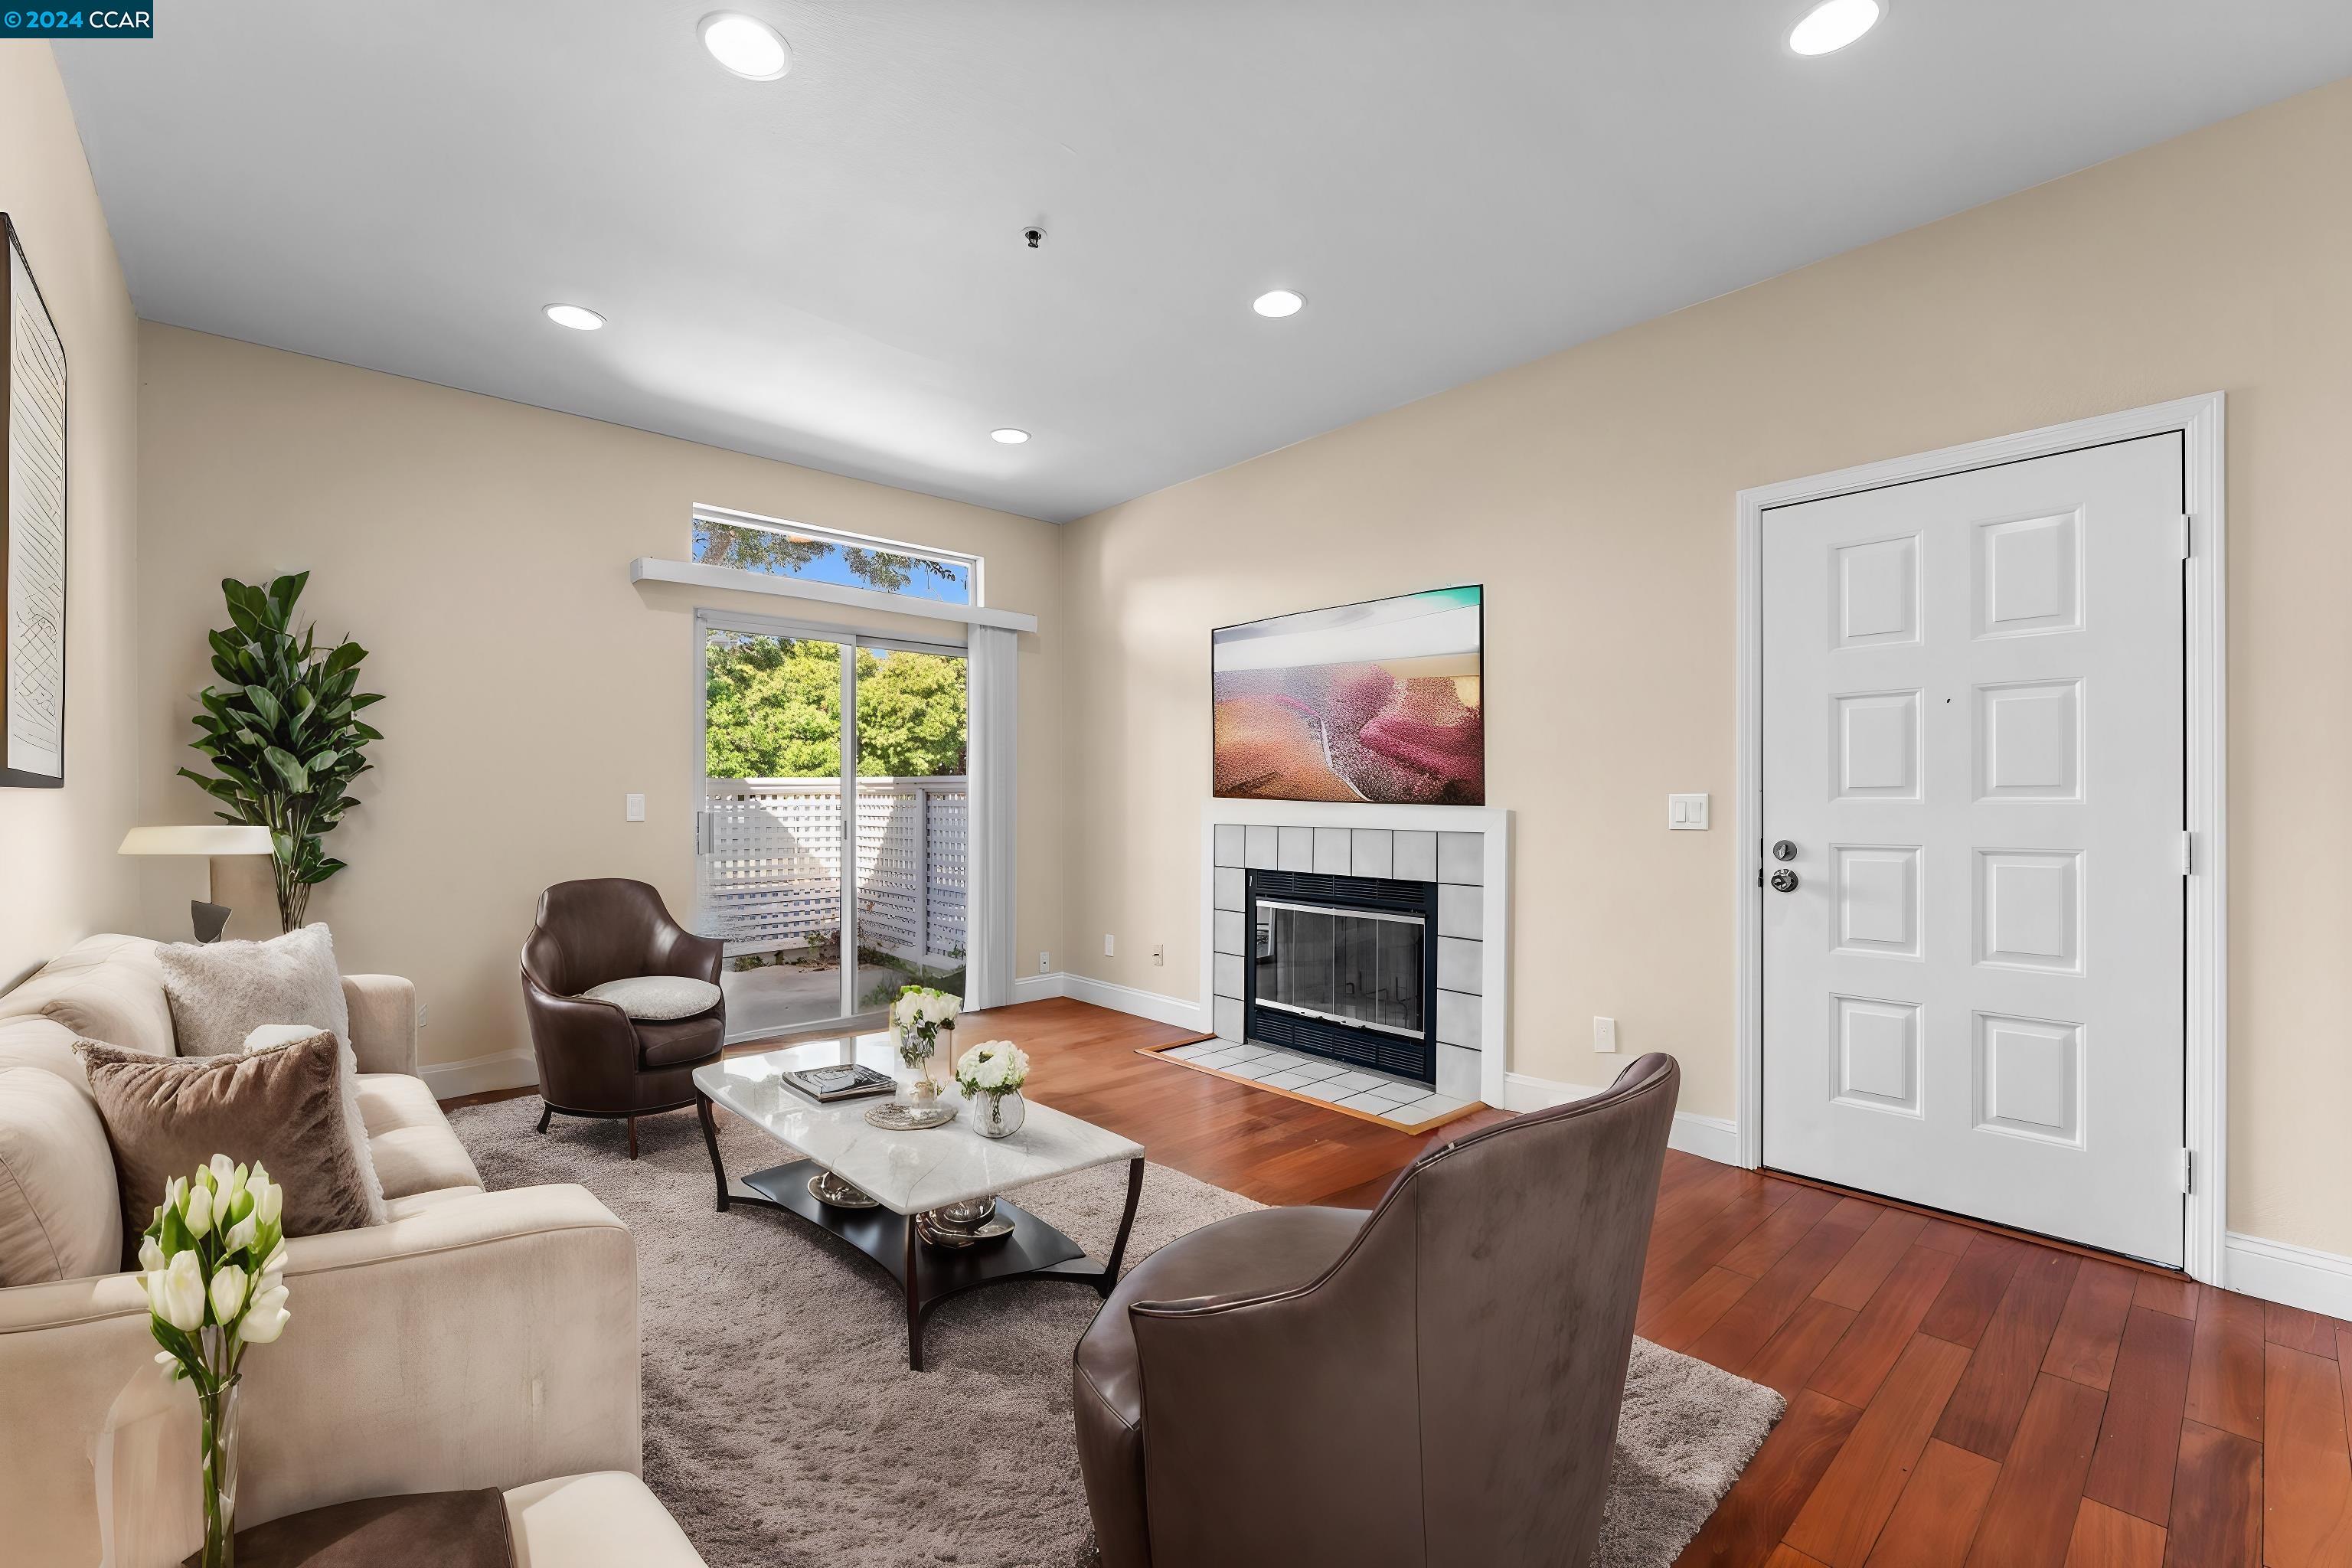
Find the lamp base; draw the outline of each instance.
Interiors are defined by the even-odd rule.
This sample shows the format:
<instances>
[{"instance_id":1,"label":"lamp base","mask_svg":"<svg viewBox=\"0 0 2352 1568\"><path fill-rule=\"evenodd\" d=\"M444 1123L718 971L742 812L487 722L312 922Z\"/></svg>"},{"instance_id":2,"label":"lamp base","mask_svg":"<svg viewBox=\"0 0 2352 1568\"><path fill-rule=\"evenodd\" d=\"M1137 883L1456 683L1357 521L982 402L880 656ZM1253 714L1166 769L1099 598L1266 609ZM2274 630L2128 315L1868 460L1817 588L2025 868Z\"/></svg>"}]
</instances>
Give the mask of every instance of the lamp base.
<instances>
[{"instance_id":1,"label":"lamp base","mask_svg":"<svg viewBox=\"0 0 2352 1568\"><path fill-rule=\"evenodd\" d=\"M232 912L228 906L199 900L191 900L191 917L195 941L201 944L209 944L220 939Z\"/></svg>"}]
</instances>

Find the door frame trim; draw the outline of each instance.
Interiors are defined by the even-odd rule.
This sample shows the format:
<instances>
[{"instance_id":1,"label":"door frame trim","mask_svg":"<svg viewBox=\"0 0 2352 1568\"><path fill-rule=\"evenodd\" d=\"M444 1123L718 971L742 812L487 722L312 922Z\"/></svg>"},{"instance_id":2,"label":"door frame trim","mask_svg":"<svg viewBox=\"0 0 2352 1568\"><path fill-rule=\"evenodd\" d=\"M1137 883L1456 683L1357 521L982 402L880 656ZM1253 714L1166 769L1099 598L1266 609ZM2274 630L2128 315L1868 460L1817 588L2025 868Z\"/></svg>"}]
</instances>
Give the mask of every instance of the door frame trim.
<instances>
[{"instance_id":1,"label":"door frame trim","mask_svg":"<svg viewBox=\"0 0 2352 1568\"><path fill-rule=\"evenodd\" d=\"M2194 1279L2220 1285L2223 1277L2227 1212L2227 1102L2226 522L2224 394L2214 393L1741 490L1737 495L1737 790L1734 817L1738 896L1737 1132L1740 1164L1759 1169L1763 1156L1763 982L1761 737L1761 535L1765 512L1783 506L2176 431L2184 437L2184 506L2194 521L2185 594L2186 805L2193 850L2187 887L2184 1139L2195 1173L2185 1207L2183 1265Z\"/></svg>"},{"instance_id":2,"label":"door frame trim","mask_svg":"<svg viewBox=\"0 0 2352 1568\"><path fill-rule=\"evenodd\" d=\"M688 791L694 830L691 872L696 890L693 921L699 926L704 918L700 836L706 796L708 732L707 651L710 630L718 627L757 636L832 642L845 649L841 673L840 769L844 865L840 942L847 961L842 964L842 1013L831 1018L807 1020L805 1029L819 1032L872 1016L856 1006L856 910L854 896L857 741L855 700L856 649L865 647L968 658L966 641L929 640L890 633L872 632L856 624L833 624L698 605L692 614L691 710L694 714L693 768ZM730 1031L723 1046L772 1037L776 1030Z\"/></svg>"}]
</instances>

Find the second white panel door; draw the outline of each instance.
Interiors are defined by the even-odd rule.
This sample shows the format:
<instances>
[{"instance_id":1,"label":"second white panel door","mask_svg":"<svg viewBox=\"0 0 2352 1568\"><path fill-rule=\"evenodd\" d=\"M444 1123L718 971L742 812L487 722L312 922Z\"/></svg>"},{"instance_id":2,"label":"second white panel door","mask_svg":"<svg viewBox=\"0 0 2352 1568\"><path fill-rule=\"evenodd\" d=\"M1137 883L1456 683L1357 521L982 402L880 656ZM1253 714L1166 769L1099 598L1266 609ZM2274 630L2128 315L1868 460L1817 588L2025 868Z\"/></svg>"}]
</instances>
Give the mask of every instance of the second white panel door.
<instances>
[{"instance_id":1,"label":"second white panel door","mask_svg":"<svg viewBox=\"0 0 2352 1568\"><path fill-rule=\"evenodd\" d=\"M1767 855L1764 899L1765 1162L1771 1166L2167 1263L2181 1259L2184 923L2180 437L2170 434L1777 509L1763 521L1763 750L1766 842L1787 841L1789 859Z\"/></svg>"}]
</instances>

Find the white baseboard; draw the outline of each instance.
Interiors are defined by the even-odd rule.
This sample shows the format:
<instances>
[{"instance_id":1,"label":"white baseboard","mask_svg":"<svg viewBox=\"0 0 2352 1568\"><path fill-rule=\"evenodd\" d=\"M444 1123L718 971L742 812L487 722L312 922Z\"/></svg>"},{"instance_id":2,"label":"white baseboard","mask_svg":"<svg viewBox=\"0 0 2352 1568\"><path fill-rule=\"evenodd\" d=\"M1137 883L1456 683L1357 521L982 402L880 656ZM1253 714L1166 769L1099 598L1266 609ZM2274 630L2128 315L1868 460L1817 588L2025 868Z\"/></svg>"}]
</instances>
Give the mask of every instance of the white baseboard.
<instances>
[{"instance_id":1,"label":"white baseboard","mask_svg":"<svg viewBox=\"0 0 2352 1568\"><path fill-rule=\"evenodd\" d=\"M2352 1258L2232 1232L2226 1236L2224 1249L2226 1289L2340 1319L2352 1319Z\"/></svg>"},{"instance_id":2,"label":"white baseboard","mask_svg":"<svg viewBox=\"0 0 2352 1568\"><path fill-rule=\"evenodd\" d=\"M1738 1163L1738 1142L1735 1125L1727 1120L1677 1110L1668 1142L1673 1149L1726 1164ZM1566 1084L1511 1071L1506 1075L1506 1104L1503 1108L1518 1113L1550 1108L1601 1092L1598 1089Z\"/></svg>"},{"instance_id":3,"label":"white baseboard","mask_svg":"<svg viewBox=\"0 0 2352 1568\"><path fill-rule=\"evenodd\" d=\"M445 1100L467 1095L537 1085L539 1077L534 1054L526 1048L481 1056L455 1062L421 1065L419 1072L436 1100Z\"/></svg>"},{"instance_id":4,"label":"white baseboard","mask_svg":"<svg viewBox=\"0 0 2352 1568\"><path fill-rule=\"evenodd\" d=\"M1013 985L1013 998L1015 1004L1063 997L1066 993L1067 975L1061 972L1015 977Z\"/></svg>"},{"instance_id":5,"label":"white baseboard","mask_svg":"<svg viewBox=\"0 0 2352 1568\"><path fill-rule=\"evenodd\" d=\"M1207 1010L1197 1003L1074 973L1061 974L1063 987L1059 994L1082 1002L1148 1018L1177 1027L1206 1035L1213 1027Z\"/></svg>"}]
</instances>

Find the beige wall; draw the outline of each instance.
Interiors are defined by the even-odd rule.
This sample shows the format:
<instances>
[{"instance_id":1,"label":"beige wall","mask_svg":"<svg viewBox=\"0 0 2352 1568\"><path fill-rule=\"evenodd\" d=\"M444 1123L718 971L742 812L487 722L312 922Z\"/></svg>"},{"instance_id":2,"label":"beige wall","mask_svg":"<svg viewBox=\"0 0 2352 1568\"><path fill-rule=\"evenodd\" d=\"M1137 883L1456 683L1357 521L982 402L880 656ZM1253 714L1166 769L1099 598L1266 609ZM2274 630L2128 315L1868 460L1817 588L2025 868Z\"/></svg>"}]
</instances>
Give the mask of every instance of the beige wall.
<instances>
[{"instance_id":1,"label":"beige wall","mask_svg":"<svg viewBox=\"0 0 2352 1568\"><path fill-rule=\"evenodd\" d=\"M11 216L67 353L68 374L68 543L67 784L62 790L0 788L0 988L82 936L134 921L138 886L134 866L113 853L137 803L136 659L136 320L49 46L20 41L0 44L0 209Z\"/></svg>"},{"instance_id":2,"label":"beige wall","mask_svg":"<svg viewBox=\"0 0 2352 1568\"><path fill-rule=\"evenodd\" d=\"M1738 489L2221 388L2230 395L2232 1228L2352 1253L2352 1152L2340 1126L2352 1089L2352 874L2343 806L2352 789L2352 83L2342 83L1120 507L1071 526L1066 569L1072 842L1066 928L1075 966L1104 979L1189 997L1197 977L1199 804L1210 786L1206 631L1217 624L1463 580L1486 584L1490 802L1517 811L1512 1069L1569 1083L1599 1083L1617 1061L1588 1051L1591 1015L1615 1016L1623 1052L1668 1049L1685 1064L1685 1109L1721 1117L1734 1112L1734 494ZM1723 813L1712 833L1668 833L1663 796L1706 789ZM1118 960L1099 958L1103 931L1119 934Z\"/></svg>"},{"instance_id":3,"label":"beige wall","mask_svg":"<svg viewBox=\"0 0 2352 1568\"><path fill-rule=\"evenodd\" d=\"M208 679L204 633L221 618L217 580L311 569L303 605L324 636L352 635L369 648L365 685L388 696L369 716L385 734L355 793L363 802L329 843L351 868L318 889L311 910L333 927L344 966L411 975L431 1012L422 1052L427 1063L462 1060L525 1047L516 960L541 887L572 877L622 874L653 881L682 919L692 910L696 702L691 614L698 602L772 615L794 612L784 600L629 584L632 557L687 555L691 504L704 502L985 555L990 603L1041 614L1041 632L1022 638L1019 971L1033 970L1038 948L1059 952L1059 531L1048 524L383 374L151 323L141 329L142 656L147 671L145 805L158 819L205 820L206 799L173 772L184 762L194 694ZM197 864L152 879L148 929L176 935L205 873ZM646 822L624 821L626 793L646 795Z\"/></svg>"}]
</instances>

